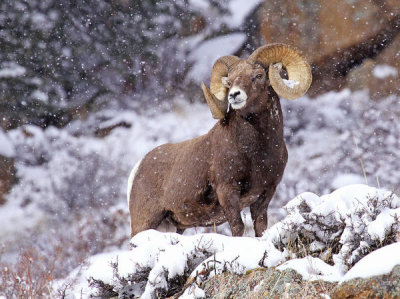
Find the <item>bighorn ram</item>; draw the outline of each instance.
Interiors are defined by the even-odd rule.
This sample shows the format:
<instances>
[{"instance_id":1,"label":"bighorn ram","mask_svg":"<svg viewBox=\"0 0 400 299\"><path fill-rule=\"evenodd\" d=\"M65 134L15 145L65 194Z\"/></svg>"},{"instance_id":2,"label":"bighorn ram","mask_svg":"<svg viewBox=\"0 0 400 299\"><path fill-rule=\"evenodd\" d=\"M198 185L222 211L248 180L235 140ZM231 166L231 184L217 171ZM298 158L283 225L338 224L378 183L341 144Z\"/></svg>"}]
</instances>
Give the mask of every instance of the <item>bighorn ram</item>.
<instances>
[{"instance_id":1,"label":"bighorn ram","mask_svg":"<svg viewBox=\"0 0 400 299\"><path fill-rule=\"evenodd\" d=\"M162 145L149 152L132 170L128 184L128 199L131 221L131 236L147 229L155 228L167 217L179 230L195 226L208 226L228 221L234 236L242 235L244 228L240 213L243 208L249 206L254 225L256 236L261 236L267 226L267 207L283 174L287 159L287 151L283 136L283 124L281 107L277 94L287 99L295 99L305 94L311 83L311 73L309 65L297 50L289 46L281 44L273 44L258 48L246 61L234 56L225 56L218 59L213 66L210 83L210 89L202 82L202 88L207 102L214 118L220 119L208 133L199 137L179 143ZM290 88L280 76L282 65L286 69L289 80L295 81Z\"/></svg>"}]
</instances>

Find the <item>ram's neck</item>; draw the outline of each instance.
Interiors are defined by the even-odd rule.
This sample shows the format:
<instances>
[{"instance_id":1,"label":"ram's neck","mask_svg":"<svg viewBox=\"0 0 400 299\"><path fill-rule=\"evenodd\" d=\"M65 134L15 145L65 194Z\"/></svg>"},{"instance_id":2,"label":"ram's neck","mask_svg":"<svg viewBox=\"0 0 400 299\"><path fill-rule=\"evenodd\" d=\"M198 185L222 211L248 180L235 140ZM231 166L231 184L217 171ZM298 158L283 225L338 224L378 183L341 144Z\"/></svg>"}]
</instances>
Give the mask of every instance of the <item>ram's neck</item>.
<instances>
[{"instance_id":1,"label":"ram's neck","mask_svg":"<svg viewBox=\"0 0 400 299\"><path fill-rule=\"evenodd\" d=\"M265 102L255 111L244 113L241 111L232 111L229 116L229 122L227 126L230 130L233 138L237 138L241 140L235 140L242 142L247 140L247 142L254 142L256 138L262 142L276 142L279 146L283 139L283 119L280 101L277 95L273 94L259 101L260 102Z\"/></svg>"}]
</instances>

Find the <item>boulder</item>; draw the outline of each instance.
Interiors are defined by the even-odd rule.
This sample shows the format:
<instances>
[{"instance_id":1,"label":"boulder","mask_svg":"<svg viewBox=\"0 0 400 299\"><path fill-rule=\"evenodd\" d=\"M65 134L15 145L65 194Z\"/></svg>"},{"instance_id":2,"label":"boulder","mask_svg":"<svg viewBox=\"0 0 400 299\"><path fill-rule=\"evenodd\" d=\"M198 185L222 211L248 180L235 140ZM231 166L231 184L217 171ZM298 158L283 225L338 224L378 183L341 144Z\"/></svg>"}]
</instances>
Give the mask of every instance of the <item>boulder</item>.
<instances>
[{"instance_id":1,"label":"boulder","mask_svg":"<svg viewBox=\"0 0 400 299\"><path fill-rule=\"evenodd\" d=\"M310 282L302 279L301 275L291 269L287 269L283 271L276 270L275 268L261 268L250 271L243 275L237 275L229 273L225 273L215 276L201 285L201 287L205 292L207 298L294 298L321 298L322 294L328 295L330 290L336 285L334 283L319 281Z\"/></svg>"},{"instance_id":2,"label":"boulder","mask_svg":"<svg viewBox=\"0 0 400 299\"><path fill-rule=\"evenodd\" d=\"M396 265L390 273L383 275L375 276L368 278L358 278L343 282L334 288L330 295L331 299L337 299L352 298L356 299L371 298L400 298L400 265Z\"/></svg>"},{"instance_id":3,"label":"boulder","mask_svg":"<svg viewBox=\"0 0 400 299\"><path fill-rule=\"evenodd\" d=\"M400 13L400 1L393 0L385 1L355 0L351 1L341 0L336 1L324 0L301 0L293 1L287 0L279 1L265 0L260 14L261 20L261 32L264 39L267 43L281 42L294 45L301 49L311 63L318 63L324 56L333 54L338 49L342 49L357 44L370 37L386 26L389 20ZM373 98L380 98L395 93L400 94L400 64L399 60L400 46L400 35L371 61L365 61L359 66L343 81L338 81L336 89L347 87L356 90L368 88ZM376 76L375 66L386 65L398 71L396 76L393 71L385 77ZM324 87L313 95L326 91Z\"/></svg>"}]
</instances>

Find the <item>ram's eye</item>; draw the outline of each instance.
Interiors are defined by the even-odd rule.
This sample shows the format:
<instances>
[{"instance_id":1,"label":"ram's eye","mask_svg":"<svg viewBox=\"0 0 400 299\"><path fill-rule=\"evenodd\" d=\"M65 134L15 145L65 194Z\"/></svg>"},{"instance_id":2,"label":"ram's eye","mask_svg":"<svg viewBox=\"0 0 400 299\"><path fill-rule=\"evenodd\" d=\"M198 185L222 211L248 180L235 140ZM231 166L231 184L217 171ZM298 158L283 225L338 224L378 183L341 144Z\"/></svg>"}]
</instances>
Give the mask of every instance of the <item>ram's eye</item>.
<instances>
[{"instance_id":1,"label":"ram's eye","mask_svg":"<svg viewBox=\"0 0 400 299\"><path fill-rule=\"evenodd\" d=\"M257 79L261 79L262 78L262 74L257 74L256 77Z\"/></svg>"}]
</instances>

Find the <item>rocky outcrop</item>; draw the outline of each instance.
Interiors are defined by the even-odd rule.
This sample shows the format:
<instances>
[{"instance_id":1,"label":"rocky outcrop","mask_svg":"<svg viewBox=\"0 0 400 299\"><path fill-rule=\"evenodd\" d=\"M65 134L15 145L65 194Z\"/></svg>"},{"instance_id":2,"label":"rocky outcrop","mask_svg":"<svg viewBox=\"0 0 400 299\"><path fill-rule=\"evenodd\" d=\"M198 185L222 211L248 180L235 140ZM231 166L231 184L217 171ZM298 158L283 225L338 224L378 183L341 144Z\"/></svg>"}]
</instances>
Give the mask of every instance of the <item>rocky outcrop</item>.
<instances>
[{"instance_id":1,"label":"rocky outcrop","mask_svg":"<svg viewBox=\"0 0 400 299\"><path fill-rule=\"evenodd\" d=\"M214 298L218 299L223 298L326 298L339 299L352 298L356 299L371 298L400 298L400 265L394 267L390 273L383 275L375 276L368 278L357 278L339 284L320 280L312 281L303 280L301 275L294 270L288 269L281 271L271 268L268 269L262 268L250 271L243 275L237 275L229 273L225 273L218 275L207 281L200 286L205 292L207 298Z\"/></svg>"},{"instance_id":2,"label":"rocky outcrop","mask_svg":"<svg viewBox=\"0 0 400 299\"><path fill-rule=\"evenodd\" d=\"M223 298L329 298L335 299L354 298L362 299L365 298L400 298L400 265L398 265L388 274L364 278L353 279L340 284L320 280L312 281L303 280L301 275L290 269L280 271L273 268L266 269L262 268L250 271L244 275L237 275L229 273L225 273L218 275L207 281L200 286L205 292L207 298L214 298L218 299Z\"/></svg>"},{"instance_id":3,"label":"rocky outcrop","mask_svg":"<svg viewBox=\"0 0 400 299\"><path fill-rule=\"evenodd\" d=\"M302 279L301 275L290 269L280 271L273 268L266 269L261 268L249 272L244 275L236 275L228 273L224 273L216 276L206 282L201 286L205 293L207 298L267 298L321 298L322 294L328 295L330 290L336 285L330 282L318 281L309 282Z\"/></svg>"},{"instance_id":4,"label":"rocky outcrop","mask_svg":"<svg viewBox=\"0 0 400 299\"><path fill-rule=\"evenodd\" d=\"M339 299L352 298L356 299L373 298L400 298L400 265L394 267L392 271L388 274L370 277L371 278L358 278L347 281L341 284L334 288L330 295L331 299Z\"/></svg>"}]
</instances>

